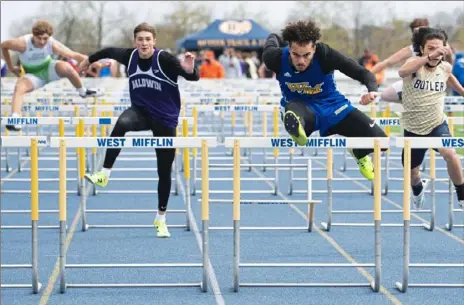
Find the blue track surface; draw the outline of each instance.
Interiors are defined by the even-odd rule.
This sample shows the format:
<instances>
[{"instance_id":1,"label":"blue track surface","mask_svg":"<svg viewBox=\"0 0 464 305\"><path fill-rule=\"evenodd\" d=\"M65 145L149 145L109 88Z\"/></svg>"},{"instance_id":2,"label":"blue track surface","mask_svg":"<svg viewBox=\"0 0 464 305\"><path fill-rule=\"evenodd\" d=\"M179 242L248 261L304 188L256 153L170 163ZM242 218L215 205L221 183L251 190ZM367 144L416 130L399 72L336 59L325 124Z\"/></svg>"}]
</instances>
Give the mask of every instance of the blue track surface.
<instances>
[{"instance_id":1,"label":"blue track surface","mask_svg":"<svg viewBox=\"0 0 464 305\"><path fill-rule=\"evenodd\" d=\"M237 304L244 305L267 304L415 304L428 305L463 304L464 288L410 288L404 295L393 287L402 278L403 227L382 227L382 292L376 293L367 287L353 288L255 288L241 287L238 293L233 292L233 232L229 230L210 230L210 258L213 272L208 292L202 293L198 287L186 288L69 288L65 294L59 293L59 280L56 276L59 248L59 231L55 229L39 229L39 277L43 286L38 295L32 294L31 289L1 289L2 305L47 304L60 305L129 304L133 305L146 304ZM171 228L171 239L157 239L155 229L107 229L91 228L85 232L81 231L79 207L80 198L76 194L76 180L68 181L68 237L70 241L67 259L67 264L150 263L201 263L201 193L191 197L195 225L190 232L180 228ZM241 262L282 263L374 263L374 231L372 227L332 227L330 232L320 231L320 223L327 220L327 195L316 192L313 197L323 202L316 207L315 227L312 233L302 230L241 230ZM438 194L436 228L432 233L417 227L411 229L411 263L462 263L464 250L463 229L456 228L449 232L443 229L448 213L447 194ZM67 269L68 283L150 283L201 282L202 268L173 268L135 269ZM240 282L355 282L368 283L375 273L372 268L240 268ZM241 205L241 226L306 226L307 207L277 204L269 205ZM87 209L157 209L157 194L101 194L88 196ZM31 251L31 230L1 230L1 264L30 263ZM249 181L241 182L242 199L306 199L304 192L288 195L289 175L286 169L279 172L279 196L273 196L273 182ZM366 190L365 194L334 194L333 209L373 209L373 197L367 193L371 185L365 181L355 182L346 180L333 182L334 190ZM464 273L462 269L410 269L410 282L464 282ZM88 214L88 224L152 224L155 214L107 214ZM232 226L232 205L212 203L210 207L210 227ZM3 181L5 177L28 178L30 165L26 160L23 165L26 170L19 173L5 173L2 160L2 190L30 190L30 182ZM8 193L1 196L2 209L30 209L30 195L26 193ZM106 190L156 190L157 181L111 181ZM2 270L2 283L31 283L31 270ZM210 181L210 189L228 191L228 193L210 193L210 199L232 199L232 181ZM110 178L158 178L155 171L115 171ZM333 222L373 222L373 214L341 215L333 215ZM2 225L30 224L30 215L1 214ZM402 194L391 193L382 199L383 209L402 209ZM40 209L58 209L58 194L40 193ZM118 160L114 168L156 167L156 161L128 161ZM184 209L185 184L179 190L179 195L172 194L168 209ZM245 167L241 173L242 178L273 177L273 170L262 171L259 167L249 172ZM40 214L39 225L58 225L58 214ZM382 223L402 223L402 214L382 214ZM210 170L210 178L232 177L232 169L218 170ZM168 214L168 224L185 224L185 214ZM336 171L334 178L361 177L357 170L342 172ZM68 160L68 179L76 179L76 160ZM58 168L58 160L40 160L40 168ZM40 190L58 190L58 182L40 182ZM223 149L214 149L210 164L233 161L214 161L214 156L225 156ZM58 178L58 171L41 171L40 178ZM313 190L326 190L326 181L313 181ZM411 223L420 223L430 216L414 214L411 218ZM298 181L294 183L294 190L306 190L306 182ZM253 163L262 162L261 150L253 153ZM463 213L455 213L455 224L463 224ZM323 159L313 160L313 167L326 167ZM335 169L341 168L342 160L340 155L335 155ZM401 182L390 182L390 190L403 188ZM447 182L437 182L437 189L448 190ZM325 171L314 171L313 177L326 177ZM54 150L41 151L41 157L50 157ZM391 177L401 177L403 172L397 170L391 172ZM247 194L245 190L262 190L263 194ZM295 177L305 178L305 171L295 171ZM15 156L10 156L10 167L16 168ZM401 168L400 160L393 160L392 167ZM442 159L437 158L437 167L446 167ZM437 177L447 177L446 171L439 171ZM348 167L355 167L355 162L349 157ZM130 151L126 150L120 157L130 157ZM282 157L280 163L288 163L288 157ZM69 158L74 156L74 150L69 150ZM201 182L197 181L197 190L201 189ZM304 163L303 158L294 161Z\"/></svg>"}]
</instances>

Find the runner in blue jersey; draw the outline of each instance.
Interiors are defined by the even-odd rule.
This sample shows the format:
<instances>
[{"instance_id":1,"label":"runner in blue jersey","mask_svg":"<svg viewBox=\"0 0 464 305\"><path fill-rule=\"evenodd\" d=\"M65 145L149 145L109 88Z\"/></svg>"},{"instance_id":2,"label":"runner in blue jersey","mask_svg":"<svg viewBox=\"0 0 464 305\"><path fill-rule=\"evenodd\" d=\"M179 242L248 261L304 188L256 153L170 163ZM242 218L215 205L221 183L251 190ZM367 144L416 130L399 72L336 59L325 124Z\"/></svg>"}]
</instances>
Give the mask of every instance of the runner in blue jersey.
<instances>
[{"instance_id":1,"label":"runner in blue jersey","mask_svg":"<svg viewBox=\"0 0 464 305\"><path fill-rule=\"evenodd\" d=\"M112 132L110 137L124 137L127 132L151 130L154 137L175 137L181 105L180 93L177 82L178 76L182 76L187 80L195 81L199 80L199 72L194 67L194 56L186 52L184 61L180 62L175 56L165 51L154 48L156 41L156 33L154 28L145 22L134 28L134 36L136 48L106 48L91 55L88 60L81 63L80 70L86 72L90 64L104 58L114 59L126 67L129 83L129 92L132 106L121 114ZM158 237L171 237L166 225L165 214L171 189L171 170L175 155L175 149L156 149L158 175L159 179L158 188L158 212L154 222ZM91 182L102 187L106 186L113 166L121 150L121 149L107 149L102 171L84 177Z\"/></svg>"},{"instance_id":2,"label":"runner in blue jersey","mask_svg":"<svg viewBox=\"0 0 464 305\"><path fill-rule=\"evenodd\" d=\"M282 116L286 130L299 146L306 145L309 135L318 129L322 137L337 134L348 137L387 137L382 129L378 126L368 117L351 105L350 101L337 90L333 72L337 70L367 86L368 92L362 96L361 101L371 102L378 96L375 76L363 67L325 44L317 41L321 38L319 29L313 21L289 23L282 31L282 39L276 34L270 34L265 44L263 55L263 60L266 66L275 73L283 95L281 102ZM354 149L349 151L357 161L361 172L366 179L373 180L374 176L373 164L369 155L374 150L370 149ZM287 47L282 48L284 41L289 43Z\"/></svg>"}]
</instances>

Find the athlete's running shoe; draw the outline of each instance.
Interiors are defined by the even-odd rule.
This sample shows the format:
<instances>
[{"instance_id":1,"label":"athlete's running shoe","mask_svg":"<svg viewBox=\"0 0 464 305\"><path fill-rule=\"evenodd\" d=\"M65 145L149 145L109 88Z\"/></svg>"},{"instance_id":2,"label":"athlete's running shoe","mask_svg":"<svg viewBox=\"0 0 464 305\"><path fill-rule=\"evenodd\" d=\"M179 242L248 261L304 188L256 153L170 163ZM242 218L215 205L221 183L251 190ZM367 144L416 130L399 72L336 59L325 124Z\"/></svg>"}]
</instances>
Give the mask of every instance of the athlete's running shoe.
<instances>
[{"instance_id":1,"label":"athlete's running shoe","mask_svg":"<svg viewBox=\"0 0 464 305\"><path fill-rule=\"evenodd\" d=\"M93 174L87 174L84 176L86 180L87 180L93 184L102 187L106 187L108 183L108 177L102 172L97 172Z\"/></svg>"},{"instance_id":2,"label":"athlete's running shoe","mask_svg":"<svg viewBox=\"0 0 464 305\"><path fill-rule=\"evenodd\" d=\"M79 94L82 98L93 97L100 97L104 95L104 94L105 93L98 89L86 89L86 91L84 95Z\"/></svg>"},{"instance_id":3,"label":"athlete's running shoe","mask_svg":"<svg viewBox=\"0 0 464 305\"><path fill-rule=\"evenodd\" d=\"M421 193L416 196L415 197L414 192L412 195L413 199L413 203L416 209L420 210L423 206L425 201L425 193L430 180L428 179L422 179L421 181L423 189L422 189Z\"/></svg>"},{"instance_id":4,"label":"athlete's running shoe","mask_svg":"<svg viewBox=\"0 0 464 305\"><path fill-rule=\"evenodd\" d=\"M160 221L155 219L154 224L154 225L157 230L157 237L162 238L169 238L170 236L166 223L166 221Z\"/></svg>"},{"instance_id":5,"label":"athlete's running shoe","mask_svg":"<svg viewBox=\"0 0 464 305\"><path fill-rule=\"evenodd\" d=\"M6 125L5 128L10 131L13 132L17 132L21 130L21 125Z\"/></svg>"},{"instance_id":6,"label":"athlete's running shoe","mask_svg":"<svg viewBox=\"0 0 464 305\"><path fill-rule=\"evenodd\" d=\"M304 146L308 143L308 139L305 132L303 127L298 117L295 113L291 111L286 111L284 117L284 125L286 130L290 135L295 142L300 146Z\"/></svg>"},{"instance_id":7,"label":"athlete's running shoe","mask_svg":"<svg viewBox=\"0 0 464 305\"><path fill-rule=\"evenodd\" d=\"M360 171L363 176L368 180L372 181L374 178L374 167L371 159L369 155L366 156L362 158L358 159L356 157L354 154L352 149L348 150L353 157L357 162Z\"/></svg>"}]
</instances>

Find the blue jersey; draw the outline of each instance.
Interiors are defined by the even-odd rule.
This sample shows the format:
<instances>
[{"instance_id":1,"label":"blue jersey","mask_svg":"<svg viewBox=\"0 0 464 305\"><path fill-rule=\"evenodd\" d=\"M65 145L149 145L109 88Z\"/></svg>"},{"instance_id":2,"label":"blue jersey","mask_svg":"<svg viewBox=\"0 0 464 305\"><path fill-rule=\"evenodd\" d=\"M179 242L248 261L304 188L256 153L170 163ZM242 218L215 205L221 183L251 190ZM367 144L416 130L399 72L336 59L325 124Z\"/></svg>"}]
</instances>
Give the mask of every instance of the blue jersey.
<instances>
[{"instance_id":1,"label":"blue jersey","mask_svg":"<svg viewBox=\"0 0 464 305\"><path fill-rule=\"evenodd\" d=\"M167 127L173 128L177 126L181 103L180 94L178 84L169 79L160 68L159 63L159 54L163 51L156 49L153 55L151 68L147 71L142 71L138 66L139 55L137 49L134 49L130 58L128 68L130 100L132 104L145 110L154 121L158 122Z\"/></svg>"},{"instance_id":2,"label":"blue jersey","mask_svg":"<svg viewBox=\"0 0 464 305\"><path fill-rule=\"evenodd\" d=\"M290 55L289 48L287 47L282 50L281 72L276 77L279 82L283 97L282 102L282 106L293 100L298 100L308 104L319 104L319 105L339 103L346 99L337 89L333 71L327 74L322 71L319 61L316 55L314 55L312 64L306 71L302 72L295 71L291 66L290 61Z\"/></svg>"},{"instance_id":3,"label":"blue jersey","mask_svg":"<svg viewBox=\"0 0 464 305\"><path fill-rule=\"evenodd\" d=\"M314 55L312 62L309 68L302 72L295 71L291 65L289 47L282 48L280 72L276 77L279 82L282 94L281 105L283 108L288 103L292 101L296 101L304 103L313 111L316 117L316 130L320 130L321 135L326 135L329 128L339 123L349 113L355 109L351 104L349 100L342 94L337 89L333 71L327 73L322 70L317 54Z\"/></svg>"}]
</instances>

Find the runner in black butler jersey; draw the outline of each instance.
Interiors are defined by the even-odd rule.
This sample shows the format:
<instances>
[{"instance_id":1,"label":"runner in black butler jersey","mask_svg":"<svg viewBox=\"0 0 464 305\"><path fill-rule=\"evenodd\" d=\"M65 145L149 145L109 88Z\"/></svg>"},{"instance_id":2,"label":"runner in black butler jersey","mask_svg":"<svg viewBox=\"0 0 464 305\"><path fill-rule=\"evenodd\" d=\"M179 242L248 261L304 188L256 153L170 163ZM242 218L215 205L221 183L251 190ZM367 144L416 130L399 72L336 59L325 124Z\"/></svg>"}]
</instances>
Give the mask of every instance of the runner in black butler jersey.
<instances>
[{"instance_id":1,"label":"runner in black butler jersey","mask_svg":"<svg viewBox=\"0 0 464 305\"><path fill-rule=\"evenodd\" d=\"M178 121L181 104L180 94L177 82L178 75L192 81L199 81L199 74L194 65L195 57L190 53L185 53L185 59L181 62L172 54L154 47L156 42L156 33L154 28L146 23L141 23L134 30L134 36L136 48L105 48L93 54L86 60L81 63L80 70L85 72L90 64L104 58L113 59L126 66L129 83L131 106L121 114L112 132L110 137L124 137L126 132L135 131L152 130L154 137L174 137ZM156 149L159 180L158 187L158 212L154 222L158 237L171 237L166 225L165 212L167 208L171 187L171 170L175 155L175 149L164 149ZM111 170L121 149L115 148L109 148L106 153L102 171L84 177L92 183L102 187L107 185Z\"/></svg>"}]
</instances>

